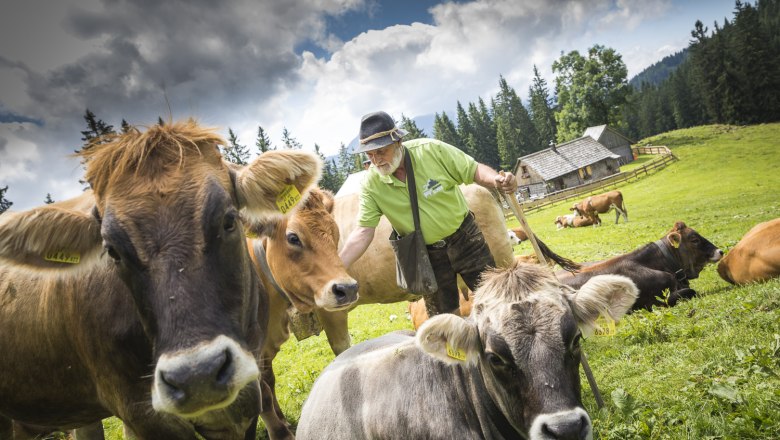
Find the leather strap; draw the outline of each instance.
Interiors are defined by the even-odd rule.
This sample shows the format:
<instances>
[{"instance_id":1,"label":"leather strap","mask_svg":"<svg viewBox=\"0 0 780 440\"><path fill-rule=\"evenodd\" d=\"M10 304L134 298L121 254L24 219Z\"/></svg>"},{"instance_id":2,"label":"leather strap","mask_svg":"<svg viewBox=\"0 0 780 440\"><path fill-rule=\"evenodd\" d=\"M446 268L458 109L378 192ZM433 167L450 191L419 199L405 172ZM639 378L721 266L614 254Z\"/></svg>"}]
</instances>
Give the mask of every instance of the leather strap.
<instances>
[{"instance_id":1,"label":"leather strap","mask_svg":"<svg viewBox=\"0 0 780 440\"><path fill-rule=\"evenodd\" d=\"M678 256L674 255L671 250L669 245L664 239L660 239L654 242L654 243L660 250L666 261L670 264L676 278L678 282L686 281L687 275Z\"/></svg>"}]
</instances>

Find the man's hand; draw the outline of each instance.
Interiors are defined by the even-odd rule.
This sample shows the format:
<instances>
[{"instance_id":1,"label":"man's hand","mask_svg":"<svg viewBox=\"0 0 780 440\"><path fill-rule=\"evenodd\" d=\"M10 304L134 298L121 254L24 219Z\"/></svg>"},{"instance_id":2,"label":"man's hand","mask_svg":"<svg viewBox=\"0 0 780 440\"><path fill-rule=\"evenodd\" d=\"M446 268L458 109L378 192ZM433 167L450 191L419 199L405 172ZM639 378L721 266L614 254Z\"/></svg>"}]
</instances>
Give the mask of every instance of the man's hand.
<instances>
[{"instance_id":1,"label":"man's hand","mask_svg":"<svg viewBox=\"0 0 780 440\"><path fill-rule=\"evenodd\" d=\"M497 189L505 193L510 194L514 194L517 188L516 177L510 172L500 171L498 175L496 175L495 180L495 185Z\"/></svg>"}]
</instances>

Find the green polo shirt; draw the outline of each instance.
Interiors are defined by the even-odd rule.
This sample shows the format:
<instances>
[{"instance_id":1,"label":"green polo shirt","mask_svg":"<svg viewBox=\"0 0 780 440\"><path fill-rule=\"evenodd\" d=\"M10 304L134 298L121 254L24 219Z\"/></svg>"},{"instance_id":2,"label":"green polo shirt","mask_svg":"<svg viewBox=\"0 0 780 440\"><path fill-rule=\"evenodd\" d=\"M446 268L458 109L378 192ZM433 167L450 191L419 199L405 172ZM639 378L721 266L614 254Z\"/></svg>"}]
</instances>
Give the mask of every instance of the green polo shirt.
<instances>
[{"instance_id":1,"label":"green polo shirt","mask_svg":"<svg viewBox=\"0 0 780 440\"><path fill-rule=\"evenodd\" d=\"M434 243L454 233L468 214L468 205L458 185L473 183L478 163L474 159L455 147L435 139L414 139L403 143L410 153L416 183L421 226L426 244ZM364 227L376 227L382 215L386 216L393 227L402 237L414 231L414 225L407 185L393 176L382 176L372 165L364 179L360 195L360 209L357 223Z\"/></svg>"}]
</instances>

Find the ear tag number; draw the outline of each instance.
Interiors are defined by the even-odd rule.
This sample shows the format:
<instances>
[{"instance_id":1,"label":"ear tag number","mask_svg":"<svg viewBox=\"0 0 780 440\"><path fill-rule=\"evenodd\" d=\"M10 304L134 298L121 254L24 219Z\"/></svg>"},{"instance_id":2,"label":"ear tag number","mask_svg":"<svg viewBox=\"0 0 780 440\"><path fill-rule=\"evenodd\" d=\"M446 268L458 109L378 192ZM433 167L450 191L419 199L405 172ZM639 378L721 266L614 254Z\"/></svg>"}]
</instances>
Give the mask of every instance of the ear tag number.
<instances>
[{"instance_id":1,"label":"ear tag number","mask_svg":"<svg viewBox=\"0 0 780 440\"><path fill-rule=\"evenodd\" d=\"M467 360L466 359L466 352L460 349L454 348L448 343L447 342L446 347L447 355L452 358L455 359L463 361Z\"/></svg>"},{"instance_id":2,"label":"ear tag number","mask_svg":"<svg viewBox=\"0 0 780 440\"><path fill-rule=\"evenodd\" d=\"M62 263L73 264L78 264L80 261L80 254L76 252L56 251L54 252L50 252L44 255L44 260L49 261Z\"/></svg>"},{"instance_id":3,"label":"ear tag number","mask_svg":"<svg viewBox=\"0 0 780 440\"><path fill-rule=\"evenodd\" d=\"M300 201L302 197L300 193L297 188L293 185L287 185L277 197L276 202L278 208L284 215L288 212Z\"/></svg>"},{"instance_id":4,"label":"ear tag number","mask_svg":"<svg viewBox=\"0 0 780 440\"><path fill-rule=\"evenodd\" d=\"M596 324L600 327L594 332L594 336L614 336L616 333L616 322L608 316L600 315L596 321Z\"/></svg>"}]
</instances>

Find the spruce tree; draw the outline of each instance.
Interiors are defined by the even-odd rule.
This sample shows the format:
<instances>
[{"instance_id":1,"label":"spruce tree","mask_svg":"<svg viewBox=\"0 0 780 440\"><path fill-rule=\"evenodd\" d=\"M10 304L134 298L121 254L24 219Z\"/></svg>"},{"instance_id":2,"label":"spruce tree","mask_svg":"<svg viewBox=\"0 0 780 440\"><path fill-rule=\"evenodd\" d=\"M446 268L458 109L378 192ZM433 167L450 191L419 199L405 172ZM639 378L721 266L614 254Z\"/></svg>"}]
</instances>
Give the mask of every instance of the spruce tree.
<instances>
[{"instance_id":1,"label":"spruce tree","mask_svg":"<svg viewBox=\"0 0 780 440\"><path fill-rule=\"evenodd\" d=\"M318 185L322 188L327 189L333 192L337 192L341 185L339 180L338 171L335 167L331 167L329 161L327 161L318 144L314 143L315 152L322 162L323 164L323 169L321 178Z\"/></svg>"},{"instance_id":2,"label":"spruce tree","mask_svg":"<svg viewBox=\"0 0 780 440\"><path fill-rule=\"evenodd\" d=\"M46 204L50 204L54 203L54 200L52 198L50 193L47 193L45 200L44 198L44 203Z\"/></svg>"},{"instance_id":3,"label":"spruce tree","mask_svg":"<svg viewBox=\"0 0 780 440\"><path fill-rule=\"evenodd\" d=\"M462 142L459 137L456 126L444 111L440 116L438 113L435 114L433 130L433 134L434 138L459 148L459 146Z\"/></svg>"},{"instance_id":4,"label":"spruce tree","mask_svg":"<svg viewBox=\"0 0 780 440\"><path fill-rule=\"evenodd\" d=\"M457 133L460 140L460 144L455 146L475 158L475 138L474 129L467 113L459 101L457 101L456 114L457 112L457 125L458 123Z\"/></svg>"},{"instance_id":5,"label":"spruce tree","mask_svg":"<svg viewBox=\"0 0 780 440\"><path fill-rule=\"evenodd\" d=\"M258 130L257 135L256 144L258 154L264 153L268 151L274 150L274 148L269 137L265 131L262 126L258 126Z\"/></svg>"},{"instance_id":6,"label":"spruce tree","mask_svg":"<svg viewBox=\"0 0 780 440\"><path fill-rule=\"evenodd\" d=\"M302 149L302 145L293 137L286 127L284 126L282 136L282 143L285 149L293 149L297 150Z\"/></svg>"},{"instance_id":7,"label":"spruce tree","mask_svg":"<svg viewBox=\"0 0 780 440\"><path fill-rule=\"evenodd\" d=\"M555 141L556 137L556 124L554 114L553 102L549 95L547 83L540 75L535 64L533 69L534 75L532 84L529 88L530 111L532 120L538 134L542 148L546 148L550 141Z\"/></svg>"},{"instance_id":8,"label":"spruce tree","mask_svg":"<svg viewBox=\"0 0 780 440\"><path fill-rule=\"evenodd\" d=\"M411 119L402 114L401 119L400 127L409 133L405 136L404 135L404 140L409 140L421 138L426 138L427 136L422 129L419 128L414 120Z\"/></svg>"},{"instance_id":9,"label":"spruce tree","mask_svg":"<svg viewBox=\"0 0 780 440\"><path fill-rule=\"evenodd\" d=\"M247 146L240 144L237 135L229 128L229 135L228 139L229 145L223 147L223 157L228 161L240 165L245 165L248 163L249 153Z\"/></svg>"},{"instance_id":10,"label":"spruce tree","mask_svg":"<svg viewBox=\"0 0 780 440\"><path fill-rule=\"evenodd\" d=\"M0 188L0 214L1 214L10 208L13 204L14 203L6 199L5 195L8 189L8 186L7 186L3 188Z\"/></svg>"}]
</instances>

